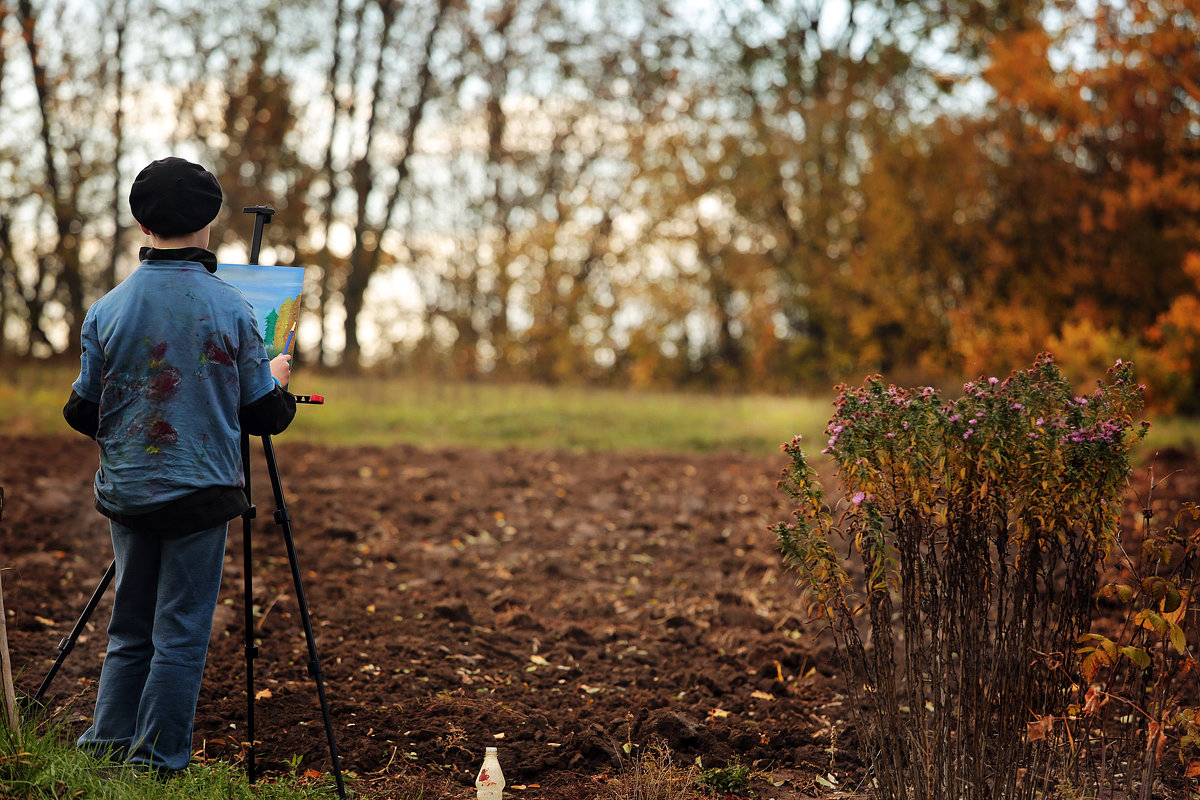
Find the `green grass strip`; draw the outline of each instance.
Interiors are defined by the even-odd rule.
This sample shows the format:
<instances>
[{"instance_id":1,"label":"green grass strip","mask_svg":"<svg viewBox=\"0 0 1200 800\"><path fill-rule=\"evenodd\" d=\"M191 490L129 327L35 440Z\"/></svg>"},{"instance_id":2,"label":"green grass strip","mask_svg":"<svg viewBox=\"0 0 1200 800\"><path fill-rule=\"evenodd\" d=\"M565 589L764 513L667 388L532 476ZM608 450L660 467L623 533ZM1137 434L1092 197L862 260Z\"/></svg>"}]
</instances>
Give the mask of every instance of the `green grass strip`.
<instances>
[{"instance_id":1,"label":"green grass strip","mask_svg":"<svg viewBox=\"0 0 1200 800\"><path fill-rule=\"evenodd\" d=\"M289 388L298 393L325 395L325 405L301 405L296 420L280 440L339 445L383 445L406 443L424 447L455 446L491 449L515 448L590 451L744 452L765 454L778 452L779 446L797 433L818 439L831 412L832 397L791 398L542 386L538 385L436 381L431 379L333 375L298 369ZM72 364L25 364L0 374L0 431L9 434L72 434L60 414L77 371Z\"/></svg>"},{"instance_id":2,"label":"green grass strip","mask_svg":"<svg viewBox=\"0 0 1200 800\"><path fill-rule=\"evenodd\" d=\"M294 424L279 439L333 445L386 445L404 443L424 447L513 448L551 450L631 452L656 451L694 453L733 451L763 455L773 454L796 434L804 436L814 454L824 447L824 429L833 412L834 391L808 396L736 395L478 382L460 382L408 377L349 376L299 368L290 388L297 393L325 395L326 404L301 406ZM60 414L78 370L74 363L23 362L0 371L0 432L7 434L72 434ZM1176 417L1151 418L1154 427L1135 455L1141 461L1169 448L1200 449L1200 419Z\"/></svg>"},{"instance_id":3,"label":"green grass strip","mask_svg":"<svg viewBox=\"0 0 1200 800\"><path fill-rule=\"evenodd\" d=\"M337 797L332 776L308 777L296 774L259 781L252 786L241 767L218 761L197 763L175 777L163 780L144 772L99 758L74 747L63 729L32 712L25 715L19 729L15 732L0 724L0 797L4 800L62 800L67 797L94 800L327 800Z\"/></svg>"}]
</instances>

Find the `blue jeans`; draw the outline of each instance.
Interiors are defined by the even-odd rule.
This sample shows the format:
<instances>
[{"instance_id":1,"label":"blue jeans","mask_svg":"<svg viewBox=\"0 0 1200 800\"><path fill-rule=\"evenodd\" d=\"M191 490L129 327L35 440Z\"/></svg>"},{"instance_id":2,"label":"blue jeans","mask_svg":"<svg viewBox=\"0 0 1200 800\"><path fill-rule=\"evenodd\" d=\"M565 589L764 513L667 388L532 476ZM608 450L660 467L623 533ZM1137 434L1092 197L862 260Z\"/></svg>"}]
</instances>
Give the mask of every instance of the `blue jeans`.
<instances>
[{"instance_id":1,"label":"blue jeans","mask_svg":"<svg viewBox=\"0 0 1200 800\"><path fill-rule=\"evenodd\" d=\"M109 643L101 673L92 727L79 738L79 746L167 773L186 768L190 761L194 718L221 579L228 524L186 535L162 535L141 532L110 522L115 559L115 597L108 631Z\"/></svg>"}]
</instances>

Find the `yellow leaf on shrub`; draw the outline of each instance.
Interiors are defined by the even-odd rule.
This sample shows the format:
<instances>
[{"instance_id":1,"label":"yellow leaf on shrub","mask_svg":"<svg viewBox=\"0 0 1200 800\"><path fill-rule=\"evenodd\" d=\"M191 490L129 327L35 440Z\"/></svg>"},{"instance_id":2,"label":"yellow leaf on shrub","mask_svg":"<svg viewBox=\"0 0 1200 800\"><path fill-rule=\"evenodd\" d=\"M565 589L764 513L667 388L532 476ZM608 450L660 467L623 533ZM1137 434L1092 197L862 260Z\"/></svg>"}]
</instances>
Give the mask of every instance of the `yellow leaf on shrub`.
<instances>
[{"instance_id":1,"label":"yellow leaf on shrub","mask_svg":"<svg viewBox=\"0 0 1200 800\"><path fill-rule=\"evenodd\" d=\"M1163 617L1169 622L1175 624L1179 623L1187 611L1189 598L1187 591L1178 592L1177 606L1170 610L1166 608L1166 601L1164 598L1163 609Z\"/></svg>"},{"instance_id":2,"label":"yellow leaf on shrub","mask_svg":"<svg viewBox=\"0 0 1200 800\"><path fill-rule=\"evenodd\" d=\"M1180 655L1186 655L1186 651L1187 645L1185 633L1180 626L1172 622L1170 625L1170 641Z\"/></svg>"},{"instance_id":3,"label":"yellow leaf on shrub","mask_svg":"<svg viewBox=\"0 0 1200 800\"><path fill-rule=\"evenodd\" d=\"M1135 623L1146 629L1156 633L1161 636L1166 636L1168 633L1168 624L1161 615L1149 609L1142 609L1135 617Z\"/></svg>"},{"instance_id":4,"label":"yellow leaf on shrub","mask_svg":"<svg viewBox=\"0 0 1200 800\"><path fill-rule=\"evenodd\" d=\"M1143 649L1132 646L1126 646L1121 649L1122 653L1141 669L1147 669L1151 664L1151 659L1148 653Z\"/></svg>"},{"instance_id":5,"label":"yellow leaf on shrub","mask_svg":"<svg viewBox=\"0 0 1200 800\"><path fill-rule=\"evenodd\" d=\"M1091 683L1101 667L1107 664L1107 661L1101 650L1096 649L1090 652L1082 660L1080 669L1085 682Z\"/></svg>"}]
</instances>

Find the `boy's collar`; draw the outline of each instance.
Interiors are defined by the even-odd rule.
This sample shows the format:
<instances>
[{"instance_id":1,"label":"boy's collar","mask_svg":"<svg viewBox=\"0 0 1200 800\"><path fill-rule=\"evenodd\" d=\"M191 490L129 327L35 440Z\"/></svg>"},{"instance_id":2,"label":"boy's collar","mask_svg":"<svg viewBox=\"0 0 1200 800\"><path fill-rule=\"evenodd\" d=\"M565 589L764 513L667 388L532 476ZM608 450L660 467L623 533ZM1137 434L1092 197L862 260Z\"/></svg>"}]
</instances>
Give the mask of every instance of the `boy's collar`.
<instances>
[{"instance_id":1,"label":"boy's collar","mask_svg":"<svg viewBox=\"0 0 1200 800\"><path fill-rule=\"evenodd\" d=\"M213 253L206 249L198 247L170 248L164 248L142 247L139 253L141 260L168 260L197 262L204 266L208 272L215 273L217 269L217 258Z\"/></svg>"}]
</instances>

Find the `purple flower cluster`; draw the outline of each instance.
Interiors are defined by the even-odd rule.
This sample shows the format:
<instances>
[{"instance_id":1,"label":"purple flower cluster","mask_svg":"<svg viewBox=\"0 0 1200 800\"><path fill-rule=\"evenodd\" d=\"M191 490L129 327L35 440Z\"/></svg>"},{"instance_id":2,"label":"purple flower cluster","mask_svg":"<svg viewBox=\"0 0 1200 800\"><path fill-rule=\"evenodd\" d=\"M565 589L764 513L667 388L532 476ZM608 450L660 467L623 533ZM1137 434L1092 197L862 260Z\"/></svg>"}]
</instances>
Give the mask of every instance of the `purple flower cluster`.
<instances>
[{"instance_id":1,"label":"purple flower cluster","mask_svg":"<svg viewBox=\"0 0 1200 800\"><path fill-rule=\"evenodd\" d=\"M1101 421L1089 428L1070 431L1062 436L1062 442L1076 444L1101 442L1106 443L1118 443L1127 426L1116 420L1109 419Z\"/></svg>"},{"instance_id":2,"label":"purple flower cluster","mask_svg":"<svg viewBox=\"0 0 1200 800\"><path fill-rule=\"evenodd\" d=\"M1057 463L1054 447L1093 443L1114 447L1113 456L1120 456L1130 424L1127 410L1140 405L1140 393L1126 375L1132 366L1120 362L1093 393L1077 394L1049 356L1041 357L1031 369L1014 373L1006 379L985 376L964 384L961 397L945 402L933 387L904 388L887 384L877 375L858 387L840 386L836 410L825 431L826 442L822 454L829 455L863 479L887 464L902 463L916 474L945 468L945 447L971 459L985 459L987 464L1014 464L1023 459L1036 459L1038 464Z\"/></svg>"},{"instance_id":3,"label":"purple flower cluster","mask_svg":"<svg viewBox=\"0 0 1200 800\"><path fill-rule=\"evenodd\" d=\"M844 429L842 425L831 423L827 430L831 435L827 443L827 447L821 451L824 454L829 453L837 444L840 435Z\"/></svg>"},{"instance_id":4,"label":"purple flower cluster","mask_svg":"<svg viewBox=\"0 0 1200 800\"><path fill-rule=\"evenodd\" d=\"M803 438L799 433L793 436L791 440L781 445L781 451L785 453L801 453L803 448Z\"/></svg>"}]
</instances>

